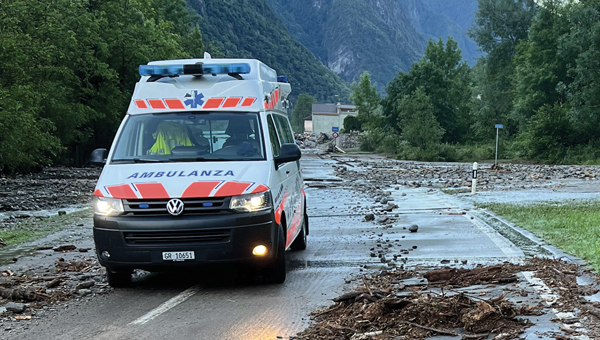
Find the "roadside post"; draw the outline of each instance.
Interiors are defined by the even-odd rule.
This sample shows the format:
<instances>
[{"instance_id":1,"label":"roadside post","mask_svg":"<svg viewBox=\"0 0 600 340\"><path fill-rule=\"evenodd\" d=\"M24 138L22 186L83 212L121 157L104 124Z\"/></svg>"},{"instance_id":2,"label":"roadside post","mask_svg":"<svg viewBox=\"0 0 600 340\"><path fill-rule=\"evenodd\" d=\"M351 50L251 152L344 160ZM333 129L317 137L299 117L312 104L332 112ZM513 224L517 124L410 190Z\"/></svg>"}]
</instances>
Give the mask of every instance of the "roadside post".
<instances>
[{"instance_id":1,"label":"roadside post","mask_svg":"<svg viewBox=\"0 0 600 340\"><path fill-rule=\"evenodd\" d=\"M336 152L337 140L338 136L339 138L339 127L332 127L332 135L334 139L333 148L332 152L333 150L334 154Z\"/></svg>"},{"instance_id":2,"label":"roadside post","mask_svg":"<svg viewBox=\"0 0 600 340\"><path fill-rule=\"evenodd\" d=\"M471 194L474 195L476 194L477 179L478 163L476 162L473 163L472 182L472 189Z\"/></svg>"},{"instance_id":3,"label":"roadside post","mask_svg":"<svg viewBox=\"0 0 600 340\"><path fill-rule=\"evenodd\" d=\"M498 151L499 133L499 129L502 129L503 127L503 125L501 124L496 124L495 127L497 131L496 140L496 146L495 157L495 161L494 165L496 169L498 162Z\"/></svg>"}]
</instances>

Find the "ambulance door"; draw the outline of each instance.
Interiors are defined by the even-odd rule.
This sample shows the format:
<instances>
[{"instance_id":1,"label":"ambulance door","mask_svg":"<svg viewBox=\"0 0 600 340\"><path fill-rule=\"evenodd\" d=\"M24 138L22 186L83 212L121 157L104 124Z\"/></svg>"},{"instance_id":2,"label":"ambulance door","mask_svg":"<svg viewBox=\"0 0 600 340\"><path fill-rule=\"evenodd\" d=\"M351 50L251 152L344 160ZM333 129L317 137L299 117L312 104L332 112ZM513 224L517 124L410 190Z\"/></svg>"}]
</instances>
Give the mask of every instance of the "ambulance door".
<instances>
[{"instance_id":1,"label":"ambulance door","mask_svg":"<svg viewBox=\"0 0 600 340\"><path fill-rule=\"evenodd\" d=\"M300 168L299 169L300 162L299 161L290 162L280 165L280 169L277 170L284 181L284 186L287 194L284 196L286 197L284 209L286 216L288 228L288 234L287 239L289 245L293 239L298 233L302 216L302 202ZM295 143L293 133L287 117L277 114L272 115L279 138L281 144L288 143Z\"/></svg>"}]
</instances>

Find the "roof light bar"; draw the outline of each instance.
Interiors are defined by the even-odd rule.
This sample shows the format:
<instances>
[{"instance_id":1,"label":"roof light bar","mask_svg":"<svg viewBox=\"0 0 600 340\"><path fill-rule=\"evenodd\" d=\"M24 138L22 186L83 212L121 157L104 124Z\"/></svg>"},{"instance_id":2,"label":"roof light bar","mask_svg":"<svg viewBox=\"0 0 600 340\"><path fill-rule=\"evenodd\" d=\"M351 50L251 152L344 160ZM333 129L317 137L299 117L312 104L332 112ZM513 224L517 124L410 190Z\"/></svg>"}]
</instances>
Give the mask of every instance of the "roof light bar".
<instances>
[{"instance_id":1,"label":"roof light bar","mask_svg":"<svg viewBox=\"0 0 600 340\"><path fill-rule=\"evenodd\" d=\"M165 76L188 75L219 74L249 74L251 70L250 64L245 63L233 63L229 64L205 64L173 65L139 65L139 72L141 76Z\"/></svg>"}]
</instances>

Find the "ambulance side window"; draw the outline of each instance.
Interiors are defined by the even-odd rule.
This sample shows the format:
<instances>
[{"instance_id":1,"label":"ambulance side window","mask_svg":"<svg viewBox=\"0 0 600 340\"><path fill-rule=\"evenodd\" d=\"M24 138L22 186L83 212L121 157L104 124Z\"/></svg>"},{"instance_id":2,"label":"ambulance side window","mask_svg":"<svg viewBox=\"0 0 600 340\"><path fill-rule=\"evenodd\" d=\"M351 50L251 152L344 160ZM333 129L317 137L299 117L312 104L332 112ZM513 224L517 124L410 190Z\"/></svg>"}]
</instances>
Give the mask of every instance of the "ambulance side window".
<instances>
[{"instance_id":1,"label":"ambulance side window","mask_svg":"<svg viewBox=\"0 0 600 340\"><path fill-rule=\"evenodd\" d=\"M279 156L280 150L280 146L275 127L273 121L273 116L269 115L267 119L268 128L269 132L269 137L271 144L273 152L274 157L275 157Z\"/></svg>"},{"instance_id":2,"label":"ambulance side window","mask_svg":"<svg viewBox=\"0 0 600 340\"><path fill-rule=\"evenodd\" d=\"M281 136L281 142L284 143L294 143L294 137L289 124L287 118L278 115L274 115L273 117L276 122L278 135Z\"/></svg>"}]
</instances>

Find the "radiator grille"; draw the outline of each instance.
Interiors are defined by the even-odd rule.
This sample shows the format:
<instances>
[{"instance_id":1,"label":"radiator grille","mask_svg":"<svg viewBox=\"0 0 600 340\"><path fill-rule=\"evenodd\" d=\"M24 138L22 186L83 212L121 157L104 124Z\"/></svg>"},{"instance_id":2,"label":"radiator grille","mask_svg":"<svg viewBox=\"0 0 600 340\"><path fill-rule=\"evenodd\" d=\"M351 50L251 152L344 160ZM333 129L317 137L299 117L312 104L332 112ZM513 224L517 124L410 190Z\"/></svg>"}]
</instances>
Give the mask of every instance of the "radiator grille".
<instances>
[{"instance_id":1,"label":"radiator grille","mask_svg":"<svg viewBox=\"0 0 600 340\"><path fill-rule=\"evenodd\" d=\"M127 199L123 201L125 212L123 216L158 216L162 215L166 216L170 216L167 210L166 206L169 199ZM181 199L184 204L184 210L182 215L193 215L216 214L228 212L230 198L227 197L223 198L207 198Z\"/></svg>"},{"instance_id":2,"label":"radiator grille","mask_svg":"<svg viewBox=\"0 0 600 340\"><path fill-rule=\"evenodd\" d=\"M171 244L207 243L229 242L231 234L231 229L211 229L207 230L197 230L175 231L143 231L125 232L123 233L127 244L132 245L148 245Z\"/></svg>"}]
</instances>

